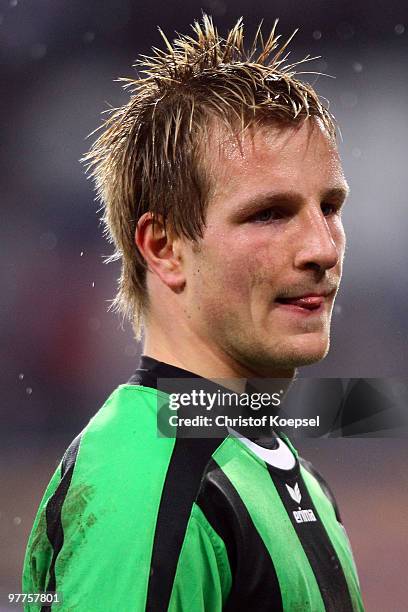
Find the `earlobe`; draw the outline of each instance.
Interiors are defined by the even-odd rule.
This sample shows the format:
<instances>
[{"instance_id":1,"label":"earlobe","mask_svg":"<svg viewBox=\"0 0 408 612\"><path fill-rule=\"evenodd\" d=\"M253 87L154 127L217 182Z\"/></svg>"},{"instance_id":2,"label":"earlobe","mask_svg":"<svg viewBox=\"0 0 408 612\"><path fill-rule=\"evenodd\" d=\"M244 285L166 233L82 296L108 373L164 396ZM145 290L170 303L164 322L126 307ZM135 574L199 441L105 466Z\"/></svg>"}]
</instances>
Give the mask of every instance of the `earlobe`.
<instances>
[{"instance_id":1,"label":"earlobe","mask_svg":"<svg viewBox=\"0 0 408 612\"><path fill-rule=\"evenodd\" d=\"M145 260L150 272L157 275L164 284L174 291L178 293L185 287L185 276L183 271L182 258L179 244L180 240L171 233L168 229L166 230L161 218L153 216L152 212L147 212L139 220L136 228L135 237L135 243Z\"/></svg>"}]
</instances>

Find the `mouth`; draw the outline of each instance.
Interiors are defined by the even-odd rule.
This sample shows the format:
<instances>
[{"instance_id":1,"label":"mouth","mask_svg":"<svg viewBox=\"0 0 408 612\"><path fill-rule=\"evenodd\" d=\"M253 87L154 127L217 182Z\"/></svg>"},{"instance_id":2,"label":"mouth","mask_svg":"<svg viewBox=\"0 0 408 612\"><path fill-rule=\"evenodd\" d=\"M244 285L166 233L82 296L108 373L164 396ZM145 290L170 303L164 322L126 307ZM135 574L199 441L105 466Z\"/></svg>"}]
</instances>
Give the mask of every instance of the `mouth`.
<instances>
[{"instance_id":1,"label":"mouth","mask_svg":"<svg viewBox=\"0 0 408 612\"><path fill-rule=\"evenodd\" d=\"M302 314L310 314L312 313L317 314L323 311L326 303L330 300L334 293L334 291L322 293L311 293L289 297L279 297L274 300L280 306L292 312Z\"/></svg>"}]
</instances>

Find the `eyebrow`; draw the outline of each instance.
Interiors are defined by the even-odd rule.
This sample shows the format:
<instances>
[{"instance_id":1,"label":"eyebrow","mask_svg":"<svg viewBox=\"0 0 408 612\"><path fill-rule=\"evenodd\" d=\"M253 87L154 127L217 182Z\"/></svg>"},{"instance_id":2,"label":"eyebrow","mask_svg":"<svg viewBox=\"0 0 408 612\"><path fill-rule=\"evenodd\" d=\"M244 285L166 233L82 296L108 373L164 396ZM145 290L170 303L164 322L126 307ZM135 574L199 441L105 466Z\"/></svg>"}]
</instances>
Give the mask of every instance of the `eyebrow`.
<instances>
[{"instance_id":1,"label":"eyebrow","mask_svg":"<svg viewBox=\"0 0 408 612\"><path fill-rule=\"evenodd\" d=\"M346 200L350 192L350 189L347 183L345 183L344 186L334 187L327 190L323 193L322 200L329 199L336 199L344 201Z\"/></svg>"},{"instance_id":2,"label":"eyebrow","mask_svg":"<svg viewBox=\"0 0 408 612\"><path fill-rule=\"evenodd\" d=\"M294 203L302 201L303 197L298 191L286 191L284 192L275 192L260 194L243 202L239 206L236 212L250 212L251 210L273 205L278 204ZM320 197L322 202L329 200L344 203L348 196L350 191L349 187L346 182L344 185L332 187L327 189L322 192Z\"/></svg>"}]
</instances>

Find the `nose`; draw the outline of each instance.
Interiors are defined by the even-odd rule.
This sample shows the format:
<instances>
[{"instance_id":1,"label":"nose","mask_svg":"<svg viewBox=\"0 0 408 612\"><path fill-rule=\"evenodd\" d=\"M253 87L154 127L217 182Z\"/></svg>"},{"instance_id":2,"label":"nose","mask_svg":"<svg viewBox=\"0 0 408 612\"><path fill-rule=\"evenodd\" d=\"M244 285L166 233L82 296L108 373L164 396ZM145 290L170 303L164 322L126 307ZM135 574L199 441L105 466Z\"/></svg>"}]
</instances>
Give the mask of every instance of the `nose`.
<instances>
[{"instance_id":1,"label":"nose","mask_svg":"<svg viewBox=\"0 0 408 612\"><path fill-rule=\"evenodd\" d=\"M309 269L323 272L336 266L341 256L340 249L340 244L336 244L334 233L329 221L323 214L319 206L305 212L300 227L300 231L298 239L298 247L295 258L295 266L301 270Z\"/></svg>"}]
</instances>

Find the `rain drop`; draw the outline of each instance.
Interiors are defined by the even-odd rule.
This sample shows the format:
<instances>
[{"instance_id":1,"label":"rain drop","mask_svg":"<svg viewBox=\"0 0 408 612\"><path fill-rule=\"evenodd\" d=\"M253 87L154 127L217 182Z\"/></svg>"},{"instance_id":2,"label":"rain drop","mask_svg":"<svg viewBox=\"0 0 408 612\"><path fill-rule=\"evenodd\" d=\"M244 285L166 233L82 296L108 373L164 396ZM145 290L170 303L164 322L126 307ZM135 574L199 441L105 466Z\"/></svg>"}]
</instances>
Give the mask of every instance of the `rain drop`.
<instances>
[{"instance_id":1,"label":"rain drop","mask_svg":"<svg viewBox=\"0 0 408 612\"><path fill-rule=\"evenodd\" d=\"M81 251L80 253L80 257L83 257L84 253L84 251Z\"/></svg>"},{"instance_id":2,"label":"rain drop","mask_svg":"<svg viewBox=\"0 0 408 612\"><path fill-rule=\"evenodd\" d=\"M31 387L27 387L26 389L26 393L27 395L31 395L33 390L32 389Z\"/></svg>"},{"instance_id":3,"label":"rain drop","mask_svg":"<svg viewBox=\"0 0 408 612\"><path fill-rule=\"evenodd\" d=\"M93 281L91 286L94 288L95 286L95 282Z\"/></svg>"},{"instance_id":4,"label":"rain drop","mask_svg":"<svg viewBox=\"0 0 408 612\"><path fill-rule=\"evenodd\" d=\"M405 31L405 26L402 24L397 24L394 29L395 33L398 35L402 35Z\"/></svg>"},{"instance_id":5,"label":"rain drop","mask_svg":"<svg viewBox=\"0 0 408 612\"><path fill-rule=\"evenodd\" d=\"M353 158L358 159L360 159L362 156L362 151L358 147L354 147L352 150L352 154Z\"/></svg>"},{"instance_id":6,"label":"rain drop","mask_svg":"<svg viewBox=\"0 0 408 612\"><path fill-rule=\"evenodd\" d=\"M14 7L13 8L17 6L18 2L18 0L10 0L10 7Z\"/></svg>"},{"instance_id":7,"label":"rain drop","mask_svg":"<svg viewBox=\"0 0 408 612\"><path fill-rule=\"evenodd\" d=\"M23 380L24 378L24 373L20 373L18 377L19 377L19 380Z\"/></svg>"},{"instance_id":8,"label":"rain drop","mask_svg":"<svg viewBox=\"0 0 408 612\"><path fill-rule=\"evenodd\" d=\"M315 40L320 40L322 36L322 32L319 30L315 30L312 35Z\"/></svg>"},{"instance_id":9,"label":"rain drop","mask_svg":"<svg viewBox=\"0 0 408 612\"><path fill-rule=\"evenodd\" d=\"M91 31L88 31L84 33L82 38L85 43L90 43L94 41L95 39L95 33Z\"/></svg>"},{"instance_id":10,"label":"rain drop","mask_svg":"<svg viewBox=\"0 0 408 612\"><path fill-rule=\"evenodd\" d=\"M21 517L17 516L15 517L14 517L13 521L14 525L18 526L19 525L20 525L22 521Z\"/></svg>"},{"instance_id":11,"label":"rain drop","mask_svg":"<svg viewBox=\"0 0 408 612\"><path fill-rule=\"evenodd\" d=\"M363 67L361 63L357 62L356 61L353 65L353 70L357 73L361 73L363 69Z\"/></svg>"}]
</instances>

